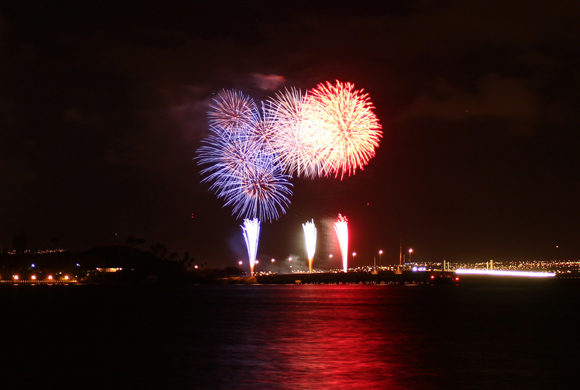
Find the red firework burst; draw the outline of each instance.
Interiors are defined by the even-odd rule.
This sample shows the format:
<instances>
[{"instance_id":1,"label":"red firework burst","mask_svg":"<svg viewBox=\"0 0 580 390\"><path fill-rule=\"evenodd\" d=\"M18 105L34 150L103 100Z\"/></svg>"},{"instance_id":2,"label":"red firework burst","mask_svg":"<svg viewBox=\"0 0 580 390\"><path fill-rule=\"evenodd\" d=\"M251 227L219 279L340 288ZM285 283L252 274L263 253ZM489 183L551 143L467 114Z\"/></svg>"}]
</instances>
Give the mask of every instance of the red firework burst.
<instances>
[{"instance_id":1,"label":"red firework burst","mask_svg":"<svg viewBox=\"0 0 580 390\"><path fill-rule=\"evenodd\" d=\"M345 174L352 175L358 170L363 168L375 154L375 148L377 148L382 137L382 127L373 111L374 107L367 93L362 90L355 90L352 83L336 81L336 86L330 83L320 84L308 93L305 104L310 107L308 120L312 129L318 133L318 161L323 163L325 174L343 178Z\"/></svg>"}]
</instances>

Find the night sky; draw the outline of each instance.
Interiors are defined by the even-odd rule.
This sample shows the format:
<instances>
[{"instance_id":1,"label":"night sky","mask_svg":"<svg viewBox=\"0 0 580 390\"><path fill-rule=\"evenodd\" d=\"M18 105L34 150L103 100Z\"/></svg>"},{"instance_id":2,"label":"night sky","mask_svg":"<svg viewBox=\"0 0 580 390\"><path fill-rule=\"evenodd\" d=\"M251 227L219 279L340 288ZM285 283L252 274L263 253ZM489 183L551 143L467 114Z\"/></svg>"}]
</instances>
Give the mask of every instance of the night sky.
<instances>
[{"instance_id":1,"label":"night sky","mask_svg":"<svg viewBox=\"0 0 580 390\"><path fill-rule=\"evenodd\" d=\"M170 252L187 252L199 262L217 266L234 264L247 257L238 221L202 183L194 157L201 140L208 135L206 112L213 96L223 88L240 90L256 99L265 99L282 87L312 88L327 80L349 81L369 93L385 133L375 158L354 176L338 179L294 180L294 193L288 212L277 221L263 224L258 258L265 259L304 255L301 224L314 217L319 233L318 257L325 258L332 251L340 267L330 223L340 212L349 218L352 250L357 252L355 264L370 264L381 248L383 263L399 263L399 239L406 250L413 247L413 261L488 261L578 259L580 251L580 132L580 59L580 8L576 2L480 0L472 1L397 1L375 6L351 1L235 2L167 1L163 2L51 1L5 0L0 10L0 248L11 249L13 232L25 232L29 248L63 247L78 252L98 245L124 244L129 236L145 239L145 248L162 242Z\"/></svg>"}]
</instances>

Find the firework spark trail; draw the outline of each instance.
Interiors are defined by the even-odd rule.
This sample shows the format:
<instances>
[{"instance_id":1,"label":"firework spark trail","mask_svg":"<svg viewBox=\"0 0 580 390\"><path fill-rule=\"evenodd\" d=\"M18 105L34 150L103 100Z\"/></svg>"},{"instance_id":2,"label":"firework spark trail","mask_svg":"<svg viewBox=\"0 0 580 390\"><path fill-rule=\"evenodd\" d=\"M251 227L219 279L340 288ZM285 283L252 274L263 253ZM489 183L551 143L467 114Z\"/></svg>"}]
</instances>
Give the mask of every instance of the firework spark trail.
<instances>
[{"instance_id":1,"label":"firework spark trail","mask_svg":"<svg viewBox=\"0 0 580 390\"><path fill-rule=\"evenodd\" d=\"M223 197L227 200L224 206L232 206L232 213L239 217L247 215L256 217L262 220L270 221L278 219L290 204L289 196L292 196L290 177L282 172L281 167L273 161L271 155L258 155L243 176L230 176L228 186L218 193L218 197Z\"/></svg>"},{"instance_id":2,"label":"firework spark trail","mask_svg":"<svg viewBox=\"0 0 580 390\"><path fill-rule=\"evenodd\" d=\"M316 248L317 230L314 223L313 219L303 224L302 223L305 239L305 243L306 251L308 259L309 271L312 272L313 268L313 260Z\"/></svg>"},{"instance_id":3,"label":"firework spark trail","mask_svg":"<svg viewBox=\"0 0 580 390\"><path fill-rule=\"evenodd\" d=\"M263 103L254 111L250 121L249 132L250 138L260 143L265 152L270 154L277 159L279 158L279 151L276 146L275 141L278 136L279 129L278 122L277 110L272 102Z\"/></svg>"},{"instance_id":4,"label":"firework spark trail","mask_svg":"<svg viewBox=\"0 0 580 390\"><path fill-rule=\"evenodd\" d=\"M354 90L354 84L337 82L335 86L330 83L320 84L314 89L310 91L305 104L311 107L308 120L320 135L316 138L323 140L324 150L320 159L324 164L324 170L327 175L332 174L336 177L344 178L345 174L352 175L359 169L363 170L371 158L375 156L375 148L379 146L382 135L381 126L376 115L372 112L374 108L367 93L362 90Z\"/></svg>"},{"instance_id":5,"label":"firework spark trail","mask_svg":"<svg viewBox=\"0 0 580 390\"><path fill-rule=\"evenodd\" d=\"M200 165L207 165L200 172L202 176L207 176L201 181L213 183L209 190L214 190L228 186L230 176L238 175L242 176L247 169L250 162L260 154L260 145L254 142L248 142L243 136L230 135L226 136L209 135L203 142L203 144L198 150L198 154L197 158Z\"/></svg>"},{"instance_id":6,"label":"firework spark trail","mask_svg":"<svg viewBox=\"0 0 580 390\"><path fill-rule=\"evenodd\" d=\"M239 129L250 125L253 116L257 108L254 100L239 91L233 90L222 90L213 101L210 105L211 111L208 112L208 120L211 130L219 133L226 132L234 132Z\"/></svg>"},{"instance_id":7,"label":"firework spark trail","mask_svg":"<svg viewBox=\"0 0 580 390\"><path fill-rule=\"evenodd\" d=\"M343 271L346 272L348 271L348 222L347 218L339 214L338 219L334 224L334 228L338 239L343 262Z\"/></svg>"},{"instance_id":8,"label":"firework spark trail","mask_svg":"<svg viewBox=\"0 0 580 390\"><path fill-rule=\"evenodd\" d=\"M232 213L238 218L256 218L269 221L279 218L290 204L289 198L292 194L290 180L291 176L285 174L278 158L269 143L275 128L275 119L268 116L268 111L263 106L261 111L242 94L234 91L225 91L223 100L218 100L210 117L210 129L213 133L204 140L202 145L198 150L198 164L205 166L200 172L204 177L201 182L211 183L210 188L219 198L224 200L224 207L232 206ZM238 112L237 120L227 121L228 116Z\"/></svg>"},{"instance_id":9,"label":"firework spark trail","mask_svg":"<svg viewBox=\"0 0 580 390\"><path fill-rule=\"evenodd\" d=\"M258 219L254 218L255 219L245 219L243 225L241 225L247 249L250 267L251 276L254 276L254 270L256 258L258 248L260 229L260 223Z\"/></svg>"},{"instance_id":10,"label":"firework spark trail","mask_svg":"<svg viewBox=\"0 0 580 390\"><path fill-rule=\"evenodd\" d=\"M277 128L273 144L287 172L291 175L296 174L297 177L316 178L323 175L323 165L320 160L322 140L318 138L322 134L312 127L313 122L307 119L312 116L312 105L305 104L307 95L296 89L292 88L276 94L274 98L270 99L270 108L276 111L270 115L275 116Z\"/></svg>"}]
</instances>

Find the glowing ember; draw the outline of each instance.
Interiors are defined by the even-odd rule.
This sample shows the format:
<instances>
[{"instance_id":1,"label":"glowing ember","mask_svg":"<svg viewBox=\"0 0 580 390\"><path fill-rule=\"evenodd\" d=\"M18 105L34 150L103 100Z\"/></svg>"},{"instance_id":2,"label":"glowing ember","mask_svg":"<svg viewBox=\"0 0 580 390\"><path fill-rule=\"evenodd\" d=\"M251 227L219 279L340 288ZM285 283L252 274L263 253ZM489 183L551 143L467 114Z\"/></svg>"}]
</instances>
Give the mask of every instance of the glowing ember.
<instances>
[{"instance_id":1,"label":"glowing ember","mask_svg":"<svg viewBox=\"0 0 580 390\"><path fill-rule=\"evenodd\" d=\"M313 220L302 224L304 233L306 250L308 259L309 271L312 272L313 268L313 260L316 248L317 230Z\"/></svg>"},{"instance_id":2,"label":"glowing ember","mask_svg":"<svg viewBox=\"0 0 580 390\"><path fill-rule=\"evenodd\" d=\"M334 224L334 228L338 239L343 262L343 271L346 272L348 271L348 222L347 218L339 214L338 219Z\"/></svg>"}]
</instances>

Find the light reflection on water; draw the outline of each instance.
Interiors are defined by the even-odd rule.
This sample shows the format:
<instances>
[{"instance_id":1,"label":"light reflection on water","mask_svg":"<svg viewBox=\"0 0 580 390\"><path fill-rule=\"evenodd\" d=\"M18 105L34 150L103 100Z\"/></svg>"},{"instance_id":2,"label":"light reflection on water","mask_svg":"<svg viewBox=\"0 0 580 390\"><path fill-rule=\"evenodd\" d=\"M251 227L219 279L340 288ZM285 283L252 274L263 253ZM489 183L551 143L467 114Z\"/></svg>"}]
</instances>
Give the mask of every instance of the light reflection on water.
<instances>
[{"instance_id":1,"label":"light reflection on water","mask_svg":"<svg viewBox=\"0 0 580 390\"><path fill-rule=\"evenodd\" d=\"M219 320L228 324L224 329L214 328L216 317L206 318L201 332L208 332L221 341L205 346L212 352L204 357L221 369L214 375L206 376L198 388L217 385L223 388L335 389L388 387L393 389L407 388L410 377L418 385L430 374L423 369L416 350L421 344L421 336L400 319L398 305L392 302L384 287L346 286L238 286L237 291L228 291L236 297L228 305L228 310ZM197 362L204 366L208 362L201 359Z\"/></svg>"},{"instance_id":2,"label":"light reflection on water","mask_svg":"<svg viewBox=\"0 0 580 390\"><path fill-rule=\"evenodd\" d=\"M0 301L7 316L3 322L2 356L7 357L0 367L4 388L28 388L41 385L56 387L68 383L99 388L202 389L524 389L562 389L577 380L577 348L580 343L580 314L573 302L580 285L519 283L513 284L438 286L365 285L239 286L24 286L0 288Z\"/></svg>"},{"instance_id":3,"label":"light reflection on water","mask_svg":"<svg viewBox=\"0 0 580 390\"><path fill-rule=\"evenodd\" d=\"M211 316L215 311L208 309L208 317L199 322L197 330L211 335L212 342L198 344L196 351L189 351L194 357L191 381L195 388L246 389L458 389L523 389L552 387L555 371L541 377L536 370L563 371L550 359L559 353L550 337L538 337L537 332L545 326L549 301L539 302L524 289L506 290L499 289L481 292L456 288L452 286L392 286L312 285L308 286L236 286L226 289L230 297L227 303L218 300L223 305L219 316ZM538 348L544 351L545 357L537 357Z\"/></svg>"},{"instance_id":4,"label":"light reflection on water","mask_svg":"<svg viewBox=\"0 0 580 390\"><path fill-rule=\"evenodd\" d=\"M218 353L219 365L227 366L234 357L235 367L230 378L223 378L234 388L251 384L265 388L322 388L335 389L358 388L374 388L387 385L391 388L405 387L404 376L420 376L410 363L418 363L407 357L416 344L403 329L396 329L397 321L388 321L382 308L373 297L372 305L367 302L364 289L352 286L334 286L321 290L320 286L285 287L285 295L274 302L270 301L268 310L260 311L266 304L258 302L248 303L247 318L240 319L245 330L231 343L221 344Z\"/></svg>"}]
</instances>

